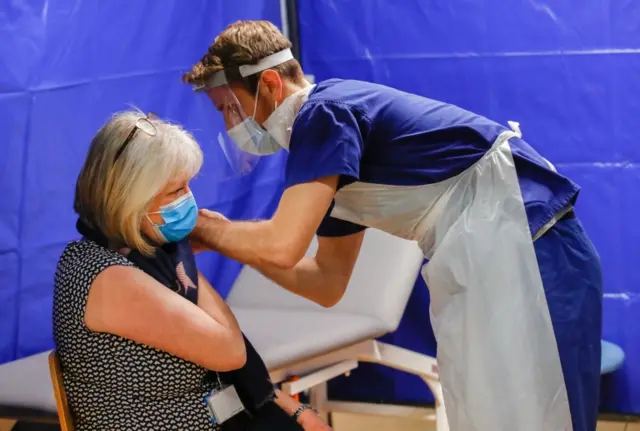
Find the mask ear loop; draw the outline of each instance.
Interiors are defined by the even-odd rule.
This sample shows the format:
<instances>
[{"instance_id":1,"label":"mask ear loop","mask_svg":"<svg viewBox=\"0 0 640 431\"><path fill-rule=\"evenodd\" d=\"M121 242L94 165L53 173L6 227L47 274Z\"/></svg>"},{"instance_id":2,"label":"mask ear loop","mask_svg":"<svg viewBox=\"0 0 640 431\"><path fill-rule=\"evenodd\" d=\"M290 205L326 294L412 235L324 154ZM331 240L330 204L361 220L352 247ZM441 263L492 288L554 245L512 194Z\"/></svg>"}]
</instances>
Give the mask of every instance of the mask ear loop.
<instances>
[{"instance_id":1,"label":"mask ear loop","mask_svg":"<svg viewBox=\"0 0 640 431\"><path fill-rule=\"evenodd\" d=\"M274 102L274 112L278 107L278 103L277 98ZM283 87L284 85L281 80L281 82L280 93L280 97L282 97Z\"/></svg>"},{"instance_id":2,"label":"mask ear loop","mask_svg":"<svg viewBox=\"0 0 640 431\"><path fill-rule=\"evenodd\" d=\"M252 118L255 120L255 114L257 110L257 107L259 94L260 78L258 78L258 80L256 92L254 96L255 100L254 105L254 111L251 117Z\"/></svg>"},{"instance_id":3,"label":"mask ear loop","mask_svg":"<svg viewBox=\"0 0 640 431\"><path fill-rule=\"evenodd\" d=\"M161 225L159 225L153 222L149 216L151 214L159 214L159 212L152 212L150 213L146 213L145 215L153 230L157 237L157 240L160 240L161 243L165 243L169 242L167 240L159 229Z\"/></svg>"},{"instance_id":4,"label":"mask ear loop","mask_svg":"<svg viewBox=\"0 0 640 431\"><path fill-rule=\"evenodd\" d=\"M257 87L255 95L254 110L254 112L252 116L251 116L254 120L255 118L255 114L257 109L257 105L258 101L259 93L260 79L258 79ZM275 102L274 100L274 111L277 109L278 105L277 99ZM262 74L263 73L261 73L260 78Z\"/></svg>"}]
</instances>

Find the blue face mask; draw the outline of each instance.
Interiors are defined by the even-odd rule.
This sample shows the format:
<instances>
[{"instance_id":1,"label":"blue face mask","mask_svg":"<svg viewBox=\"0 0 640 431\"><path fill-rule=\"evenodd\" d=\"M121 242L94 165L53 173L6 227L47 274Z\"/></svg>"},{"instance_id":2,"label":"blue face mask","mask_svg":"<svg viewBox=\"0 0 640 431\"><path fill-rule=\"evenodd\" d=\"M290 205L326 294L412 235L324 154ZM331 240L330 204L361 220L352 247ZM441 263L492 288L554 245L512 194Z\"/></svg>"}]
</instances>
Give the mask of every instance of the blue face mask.
<instances>
[{"instance_id":1,"label":"blue face mask","mask_svg":"<svg viewBox=\"0 0 640 431\"><path fill-rule=\"evenodd\" d=\"M198 216L198 208L193 194L190 192L168 204L160 207L159 211L148 214L160 214L166 224L158 225L149 220L154 228L160 239L166 242L179 242L188 236L195 227Z\"/></svg>"}]
</instances>

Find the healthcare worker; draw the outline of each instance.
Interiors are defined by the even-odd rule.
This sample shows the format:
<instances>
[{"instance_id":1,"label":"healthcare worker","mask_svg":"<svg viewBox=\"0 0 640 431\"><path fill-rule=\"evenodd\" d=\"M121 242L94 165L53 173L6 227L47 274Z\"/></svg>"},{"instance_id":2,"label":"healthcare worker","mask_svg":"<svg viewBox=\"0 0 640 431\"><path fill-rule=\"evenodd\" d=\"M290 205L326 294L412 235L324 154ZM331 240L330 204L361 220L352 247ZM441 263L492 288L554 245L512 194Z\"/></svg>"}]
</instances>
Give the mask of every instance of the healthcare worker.
<instances>
[{"instance_id":1,"label":"healthcare worker","mask_svg":"<svg viewBox=\"0 0 640 431\"><path fill-rule=\"evenodd\" d=\"M184 80L206 94L224 117L228 136L219 140L227 157L246 173L257 158L283 150L289 151L285 171L285 189L273 218L262 221L228 221L221 213L202 213L193 236L194 241L255 268L286 289L328 307L337 303L346 289L366 228L376 228L418 242L428 260L422 272L431 293L430 316L439 347L437 355L449 426L452 431L591 431L596 429L599 389L602 288L600 259L573 210L580 188L559 172L522 139L517 123L506 127L455 106L372 83L334 78L311 86L290 51L290 43L270 22L246 21L233 24L222 32ZM315 233L320 247L314 257L304 257Z\"/></svg>"}]
</instances>

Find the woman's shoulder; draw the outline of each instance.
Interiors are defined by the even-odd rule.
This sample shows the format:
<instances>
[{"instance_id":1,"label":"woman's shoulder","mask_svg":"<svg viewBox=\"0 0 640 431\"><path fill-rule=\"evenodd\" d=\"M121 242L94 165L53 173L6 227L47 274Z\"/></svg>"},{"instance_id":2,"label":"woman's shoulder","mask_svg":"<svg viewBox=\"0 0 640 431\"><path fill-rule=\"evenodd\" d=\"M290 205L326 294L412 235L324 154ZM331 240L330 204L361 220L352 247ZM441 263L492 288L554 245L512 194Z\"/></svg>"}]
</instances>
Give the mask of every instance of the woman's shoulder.
<instances>
[{"instance_id":1,"label":"woman's shoulder","mask_svg":"<svg viewBox=\"0 0 640 431\"><path fill-rule=\"evenodd\" d=\"M82 239L70 242L65 248L63 252L60 260L74 260L79 263L87 261L87 263L96 262L111 262L111 261L131 264L129 260L123 255L115 251L105 247L93 241L84 238Z\"/></svg>"},{"instance_id":2,"label":"woman's shoulder","mask_svg":"<svg viewBox=\"0 0 640 431\"><path fill-rule=\"evenodd\" d=\"M76 333L75 329L84 328L84 313L89 292L96 277L104 270L112 266L134 266L125 257L116 252L87 239L82 239L70 243L66 246L58 262L54 278L54 294L53 298L54 316L54 332L56 339L56 343L63 342L64 333ZM70 332L70 328L76 328Z\"/></svg>"},{"instance_id":3,"label":"woman's shoulder","mask_svg":"<svg viewBox=\"0 0 640 431\"><path fill-rule=\"evenodd\" d=\"M119 253L102 246L93 241L86 239L81 239L69 243L65 248L58 262L56 274L56 282L69 277L77 278L78 275L85 274L89 277L89 281L99 273L108 267L116 265L121 266L134 266L126 257Z\"/></svg>"}]
</instances>

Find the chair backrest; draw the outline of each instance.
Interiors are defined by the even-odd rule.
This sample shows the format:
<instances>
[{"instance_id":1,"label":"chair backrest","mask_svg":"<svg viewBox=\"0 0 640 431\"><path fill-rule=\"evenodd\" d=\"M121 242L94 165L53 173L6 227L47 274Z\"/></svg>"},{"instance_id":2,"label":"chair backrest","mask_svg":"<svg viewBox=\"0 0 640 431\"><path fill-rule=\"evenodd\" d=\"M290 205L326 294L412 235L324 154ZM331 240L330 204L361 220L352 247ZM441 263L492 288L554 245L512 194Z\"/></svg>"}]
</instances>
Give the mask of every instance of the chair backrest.
<instances>
[{"instance_id":1,"label":"chair backrest","mask_svg":"<svg viewBox=\"0 0 640 431\"><path fill-rule=\"evenodd\" d=\"M418 275L423 261L423 254L415 242L404 240L370 228L365 235L364 241L345 296L331 311L363 315L377 318L383 321L388 331L393 331L397 328ZM289 308L295 309L324 310L322 307L290 293L274 284L252 268L246 266L241 272L227 298L228 303L232 306L241 307L280 309ZM318 247L315 239L307 254L312 256Z\"/></svg>"},{"instance_id":2,"label":"chair backrest","mask_svg":"<svg viewBox=\"0 0 640 431\"><path fill-rule=\"evenodd\" d=\"M61 429L63 431L74 431L74 428L71 414L64 389L63 383L62 370L58 356L54 350L49 355L49 365L56 403Z\"/></svg>"}]
</instances>

